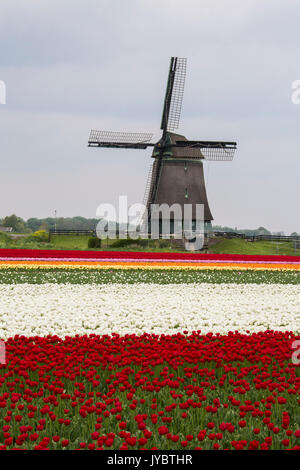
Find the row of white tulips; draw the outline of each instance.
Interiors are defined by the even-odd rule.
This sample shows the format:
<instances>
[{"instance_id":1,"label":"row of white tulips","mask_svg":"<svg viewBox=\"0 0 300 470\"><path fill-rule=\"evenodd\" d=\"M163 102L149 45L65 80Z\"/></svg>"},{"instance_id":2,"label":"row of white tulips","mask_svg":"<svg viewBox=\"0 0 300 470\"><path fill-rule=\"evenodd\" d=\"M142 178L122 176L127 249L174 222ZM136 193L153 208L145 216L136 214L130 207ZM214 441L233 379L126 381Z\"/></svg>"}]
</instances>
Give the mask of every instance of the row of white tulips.
<instances>
[{"instance_id":1,"label":"row of white tulips","mask_svg":"<svg viewBox=\"0 0 300 470\"><path fill-rule=\"evenodd\" d=\"M5 339L16 334L29 336L55 334L59 336L80 334L143 333L170 334L185 330L200 330L204 333L211 332L225 333L229 331L251 332L269 329L300 331L300 285L238 284L175 284L163 285L138 283L140 284L102 284L98 285L62 284L36 284L0 285L0 338Z\"/></svg>"}]
</instances>

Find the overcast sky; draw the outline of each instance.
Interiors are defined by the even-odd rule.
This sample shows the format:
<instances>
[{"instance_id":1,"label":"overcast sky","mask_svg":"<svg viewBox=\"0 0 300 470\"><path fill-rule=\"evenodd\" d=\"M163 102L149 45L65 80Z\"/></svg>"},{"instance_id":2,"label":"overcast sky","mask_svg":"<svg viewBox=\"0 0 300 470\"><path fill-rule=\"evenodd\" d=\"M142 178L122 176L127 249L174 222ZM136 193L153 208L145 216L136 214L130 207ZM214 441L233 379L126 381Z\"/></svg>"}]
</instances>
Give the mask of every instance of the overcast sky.
<instances>
[{"instance_id":1,"label":"overcast sky","mask_svg":"<svg viewBox=\"0 0 300 470\"><path fill-rule=\"evenodd\" d=\"M179 132L191 139L238 141L238 151L233 162L212 162L204 164L208 197L215 224L227 225L240 228L265 226L272 231L300 231L300 203L299 192L300 106L291 102L291 83L300 78L299 24L300 2L296 0L104 0L0 0L0 79L7 84L7 104L0 106L0 217L14 213L24 218L53 216L56 209L58 216L76 216L95 217L97 206L103 202L116 203L119 195L128 195L129 204L142 202L152 151L96 149L86 147L90 128L123 131L149 131L158 136L170 56L187 57L187 77Z\"/></svg>"}]
</instances>

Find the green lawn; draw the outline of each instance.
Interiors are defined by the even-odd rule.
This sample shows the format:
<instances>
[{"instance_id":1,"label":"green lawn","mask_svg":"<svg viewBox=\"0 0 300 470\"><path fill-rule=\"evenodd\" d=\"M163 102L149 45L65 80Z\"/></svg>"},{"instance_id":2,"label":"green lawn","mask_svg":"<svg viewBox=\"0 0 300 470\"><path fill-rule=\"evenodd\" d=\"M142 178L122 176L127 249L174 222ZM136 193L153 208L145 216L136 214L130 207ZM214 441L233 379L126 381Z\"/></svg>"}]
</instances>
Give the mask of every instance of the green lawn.
<instances>
[{"instance_id":1,"label":"green lawn","mask_svg":"<svg viewBox=\"0 0 300 470\"><path fill-rule=\"evenodd\" d=\"M300 256L300 249L294 250L294 242L279 242L261 241L251 242L241 239L222 239L215 245L210 248L209 252L212 253L244 254L265 255L295 255Z\"/></svg>"},{"instance_id":2,"label":"green lawn","mask_svg":"<svg viewBox=\"0 0 300 470\"><path fill-rule=\"evenodd\" d=\"M294 244L291 242L274 242L264 241L250 242L240 239L222 239L209 249L209 253L247 254L272 255L295 255L300 256L300 249L294 250ZM140 251L163 252L177 252L182 251L171 242L169 247L161 247L159 241L151 241L145 246L131 245L127 247L115 248L112 246L115 240L110 239L108 240L103 240L101 250L122 251ZM89 236L67 236L60 235L52 237L51 244L55 249L87 249L88 240Z\"/></svg>"},{"instance_id":3,"label":"green lawn","mask_svg":"<svg viewBox=\"0 0 300 470\"><path fill-rule=\"evenodd\" d=\"M86 250L88 246L88 240L91 236L79 235L75 236L70 236L56 235L51 238L51 244L54 250L55 249L63 249Z\"/></svg>"},{"instance_id":4,"label":"green lawn","mask_svg":"<svg viewBox=\"0 0 300 470\"><path fill-rule=\"evenodd\" d=\"M225 239L221 238L220 240L215 239L215 244L209 247L209 253L269 255L295 255L300 256L300 249L294 250L294 242L279 242L261 241L251 242L241 239ZM62 235L52 236L50 243L48 242L38 242L28 238L24 237L12 240L6 235L4 236L0 234L0 248L17 248L40 249L55 249L78 250L87 250L89 236L81 235ZM108 240L102 240L102 248L93 250L100 251L104 250L115 251L138 251L161 252L182 252L184 251L171 240L142 240L143 245L134 244L124 247L114 247L115 240L110 239Z\"/></svg>"},{"instance_id":5,"label":"green lawn","mask_svg":"<svg viewBox=\"0 0 300 470\"><path fill-rule=\"evenodd\" d=\"M123 247L114 247L113 244L118 240L112 239L106 239L102 241L102 246L100 249L95 248L92 250L101 251L136 251L165 252L184 252L184 250L181 250L172 243L168 243L169 246L165 246L165 241L159 240L143 240L144 243L142 247L138 243ZM82 236L56 235L51 238L51 244L54 249L77 249L84 250L88 249L88 242L89 236Z\"/></svg>"}]
</instances>

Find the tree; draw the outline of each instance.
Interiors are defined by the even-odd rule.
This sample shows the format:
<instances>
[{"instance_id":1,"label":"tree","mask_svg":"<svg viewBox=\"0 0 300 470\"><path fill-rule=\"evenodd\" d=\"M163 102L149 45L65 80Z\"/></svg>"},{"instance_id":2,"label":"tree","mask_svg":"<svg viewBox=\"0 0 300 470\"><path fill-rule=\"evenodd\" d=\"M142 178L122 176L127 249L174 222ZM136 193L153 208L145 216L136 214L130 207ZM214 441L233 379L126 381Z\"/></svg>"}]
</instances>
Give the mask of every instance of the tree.
<instances>
[{"instance_id":1,"label":"tree","mask_svg":"<svg viewBox=\"0 0 300 470\"><path fill-rule=\"evenodd\" d=\"M12 227L14 232L24 232L25 230L25 225L23 219L22 219L14 214L10 215L12 216L6 216L3 220L2 222L3 226L8 227Z\"/></svg>"},{"instance_id":2,"label":"tree","mask_svg":"<svg viewBox=\"0 0 300 470\"><path fill-rule=\"evenodd\" d=\"M28 228L34 232L38 230L38 229L41 224L39 219L35 218L31 218L27 220L26 224L27 228Z\"/></svg>"},{"instance_id":3,"label":"tree","mask_svg":"<svg viewBox=\"0 0 300 470\"><path fill-rule=\"evenodd\" d=\"M49 228L46 222L44 220L40 226L39 225L38 231L43 231L48 232L49 230Z\"/></svg>"},{"instance_id":4,"label":"tree","mask_svg":"<svg viewBox=\"0 0 300 470\"><path fill-rule=\"evenodd\" d=\"M271 232L267 230L267 229L263 227L259 227L256 231L258 235L270 235L271 233Z\"/></svg>"}]
</instances>

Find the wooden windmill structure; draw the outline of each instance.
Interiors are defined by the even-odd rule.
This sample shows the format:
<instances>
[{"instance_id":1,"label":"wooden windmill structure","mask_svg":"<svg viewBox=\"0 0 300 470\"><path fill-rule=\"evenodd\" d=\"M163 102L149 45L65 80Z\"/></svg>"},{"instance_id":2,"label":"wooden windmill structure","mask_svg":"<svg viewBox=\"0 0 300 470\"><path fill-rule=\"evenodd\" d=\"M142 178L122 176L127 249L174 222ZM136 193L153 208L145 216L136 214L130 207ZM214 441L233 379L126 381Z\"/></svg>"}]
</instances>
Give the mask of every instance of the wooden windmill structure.
<instances>
[{"instance_id":1,"label":"wooden windmill structure","mask_svg":"<svg viewBox=\"0 0 300 470\"><path fill-rule=\"evenodd\" d=\"M183 209L185 204L192 204L192 223L196 222L196 204L204 204L204 220L206 228L210 228L213 218L209 206L206 192L203 169L203 160L232 161L236 147L236 142L189 140L185 137L173 132L179 125L183 96L186 72L186 58L171 57L171 59L165 97L161 123L162 136L159 141L155 143L151 142L153 134L147 133L130 133L92 130L88 142L89 147L98 147L132 149L146 149L153 146L152 157L154 161L150 170L148 177L143 204L149 209L152 204L167 204L171 206L178 203Z\"/></svg>"}]
</instances>

